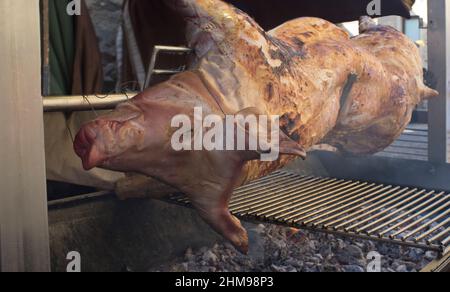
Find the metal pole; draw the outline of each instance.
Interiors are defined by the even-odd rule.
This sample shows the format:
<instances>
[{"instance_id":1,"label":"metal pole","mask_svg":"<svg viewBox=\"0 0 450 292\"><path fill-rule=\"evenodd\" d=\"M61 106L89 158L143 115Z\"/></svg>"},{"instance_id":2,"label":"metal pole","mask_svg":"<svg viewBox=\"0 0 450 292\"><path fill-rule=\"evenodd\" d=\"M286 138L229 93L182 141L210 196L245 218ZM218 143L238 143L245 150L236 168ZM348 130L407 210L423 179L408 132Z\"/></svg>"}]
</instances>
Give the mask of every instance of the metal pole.
<instances>
[{"instance_id":1,"label":"metal pole","mask_svg":"<svg viewBox=\"0 0 450 292\"><path fill-rule=\"evenodd\" d=\"M127 95L123 94L115 94L104 96L65 96L43 97L43 107L45 112L56 112L61 111L61 112L98 110L103 110L114 109L118 104L126 101L130 99L136 95L136 93Z\"/></svg>"},{"instance_id":2,"label":"metal pole","mask_svg":"<svg viewBox=\"0 0 450 292\"><path fill-rule=\"evenodd\" d=\"M41 6L41 40L42 40L41 44L42 52L41 51L42 59L42 95L46 96L50 94L50 87L51 79L50 81L51 76L50 71L50 48L49 15L49 0L41 0L40 4Z\"/></svg>"},{"instance_id":3,"label":"metal pole","mask_svg":"<svg viewBox=\"0 0 450 292\"><path fill-rule=\"evenodd\" d=\"M449 162L448 131L450 128L450 93L449 89L450 85L450 16L450 1L446 0L428 0L428 15L429 20L428 31L429 70L435 78L436 84L436 88L440 93L439 97L429 101L429 161L438 164L444 164Z\"/></svg>"},{"instance_id":4,"label":"metal pole","mask_svg":"<svg viewBox=\"0 0 450 292\"><path fill-rule=\"evenodd\" d=\"M0 76L1 99L0 114L0 135L1 139L0 154L0 268L1 272L30 271L50 271L49 235L48 229L46 186L43 117L41 93L41 70L39 4L39 0L0 0L0 12L4 17L0 17L0 68L2 72Z\"/></svg>"}]
</instances>

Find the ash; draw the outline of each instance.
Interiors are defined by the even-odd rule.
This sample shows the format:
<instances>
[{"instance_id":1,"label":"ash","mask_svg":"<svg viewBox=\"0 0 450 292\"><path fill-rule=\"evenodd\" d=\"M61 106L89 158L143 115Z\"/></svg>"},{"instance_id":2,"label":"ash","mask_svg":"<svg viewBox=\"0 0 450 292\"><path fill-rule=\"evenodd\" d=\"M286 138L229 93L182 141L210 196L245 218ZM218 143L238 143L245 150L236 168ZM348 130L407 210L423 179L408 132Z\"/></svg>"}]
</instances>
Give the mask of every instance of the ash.
<instances>
[{"instance_id":1,"label":"ash","mask_svg":"<svg viewBox=\"0 0 450 292\"><path fill-rule=\"evenodd\" d=\"M372 252L377 252L381 257L381 272L417 272L423 269L429 263L437 258L438 254L430 251L364 240L344 238L332 235L303 231L272 225L247 225L250 239L250 251L248 256L241 255L229 243L217 244L211 248L205 247L198 250L187 249L184 257L178 259L171 263L157 268L151 271L158 272L275 272L366 272L372 259L368 259L368 255Z\"/></svg>"}]
</instances>

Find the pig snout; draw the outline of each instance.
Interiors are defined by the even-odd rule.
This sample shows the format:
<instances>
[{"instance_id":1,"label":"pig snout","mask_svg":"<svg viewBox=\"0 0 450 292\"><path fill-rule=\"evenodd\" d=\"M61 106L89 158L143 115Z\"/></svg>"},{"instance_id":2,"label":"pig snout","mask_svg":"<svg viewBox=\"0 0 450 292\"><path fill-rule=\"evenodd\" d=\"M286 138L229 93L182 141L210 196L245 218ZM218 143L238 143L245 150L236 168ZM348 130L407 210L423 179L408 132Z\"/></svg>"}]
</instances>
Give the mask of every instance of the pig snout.
<instances>
[{"instance_id":1,"label":"pig snout","mask_svg":"<svg viewBox=\"0 0 450 292\"><path fill-rule=\"evenodd\" d=\"M81 158L84 170L90 170L102 164L102 163L106 158L104 154L101 150L99 146L99 141L98 139L101 128L106 127L106 123L102 125L100 122L92 122L92 123L85 125L78 133L75 139L74 144L74 150L77 155Z\"/></svg>"},{"instance_id":2,"label":"pig snout","mask_svg":"<svg viewBox=\"0 0 450 292\"><path fill-rule=\"evenodd\" d=\"M113 165L109 165L111 161L119 157L126 158L134 152L138 152L143 147L144 143L145 130L137 119L130 119L128 120L124 118L121 120L105 118L101 118L88 124L81 128L74 141L74 149L76 154L81 158L84 170L90 170L96 167L104 167L108 164L108 166L113 167Z\"/></svg>"}]
</instances>

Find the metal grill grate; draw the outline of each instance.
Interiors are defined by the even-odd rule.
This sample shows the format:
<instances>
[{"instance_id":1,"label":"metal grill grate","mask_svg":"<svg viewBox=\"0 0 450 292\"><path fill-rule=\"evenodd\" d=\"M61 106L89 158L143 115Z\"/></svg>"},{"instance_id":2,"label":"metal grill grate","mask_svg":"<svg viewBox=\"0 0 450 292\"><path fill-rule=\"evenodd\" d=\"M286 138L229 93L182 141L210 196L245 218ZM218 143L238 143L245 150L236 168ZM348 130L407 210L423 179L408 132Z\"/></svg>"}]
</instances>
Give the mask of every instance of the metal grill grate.
<instances>
[{"instance_id":1,"label":"metal grill grate","mask_svg":"<svg viewBox=\"0 0 450 292\"><path fill-rule=\"evenodd\" d=\"M444 254L449 253L450 241L450 195L446 193L421 189L364 182L302 176L288 172L280 171L251 183L236 190L230 204L230 209L233 214L243 220L260 220L271 223L347 236L351 236L434 250ZM189 201L184 195L173 195L170 200L183 205L189 205Z\"/></svg>"}]
</instances>

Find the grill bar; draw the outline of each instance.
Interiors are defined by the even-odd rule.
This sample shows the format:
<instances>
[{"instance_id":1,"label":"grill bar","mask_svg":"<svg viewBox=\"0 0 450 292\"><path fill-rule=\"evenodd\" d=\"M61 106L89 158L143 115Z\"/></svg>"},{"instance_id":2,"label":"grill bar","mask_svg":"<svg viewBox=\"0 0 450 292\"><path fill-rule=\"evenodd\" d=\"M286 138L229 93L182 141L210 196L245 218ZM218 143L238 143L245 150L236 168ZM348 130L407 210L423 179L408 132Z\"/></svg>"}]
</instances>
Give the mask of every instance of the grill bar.
<instances>
[{"instance_id":1,"label":"grill bar","mask_svg":"<svg viewBox=\"0 0 450 292\"><path fill-rule=\"evenodd\" d=\"M331 196L333 192L328 192L320 196L316 196L315 190L313 189L299 197L294 200L289 200L277 201L277 205L275 208L274 205L261 208L256 210L250 214L255 214L269 218L270 217L283 211L278 211L271 213L267 213L282 208L286 208L282 210L290 209L296 206L302 204L306 204L318 200L323 199L322 201L327 199ZM337 192L342 193L354 190L357 183L345 183L340 185L339 189L334 189L334 191L339 191ZM301 201L303 203L297 203Z\"/></svg>"},{"instance_id":2,"label":"grill bar","mask_svg":"<svg viewBox=\"0 0 450 292\"><path fill-rule=\"evenodd\" d=\"M281 189L288 191L295 190L306 185L306 186L310 187L323 185L324 180L321 180L317 178L308 178L304 179L299 179L298 182L292 182L288 183L284 182L267 188L263 191L255 193L256 192L251 193L247 193L244 195L245 197L238 198L236 201L233 200L230 205L230 208L233 208L246 205L246 204L251 203L255 201L262 202L264 199L269 198L276 192Z\"/></svg>"},{"instance_id":3,"label":"grill bar","mask_svg":"<svg viewBox=\"0 0 450 292\"><path fill-rule=\"evenodd\" d=\"M326 202L322 204L318 205L314 205L310 206L310 208L301 213L287 217L287 220L292 220L293 218L293 222L296 223L301 221L303 225L306 225L312 222L312 220L306 221L307 219L312 217L315 215L319 214L324 210L328 210L338 205L343 204L356 199L362 195L360 194L354 195L354 193L352 193L336 199L335 199L329 202ZM336 201L337 203L329 207L325 207L330 203L335 203ZM386 187L379 191L382 192L380 191L385 191L390 187ZM313 210L318 210L319 211L315 211ZM324 208L326 209L321 209Z\"/></svg>"},{"instance_id":4,"label":"grill bar","mask_svg":"<svg viewBox=\"0 0 450 292\"><path fill-rule=\"evenodd\" d=\"M431 234L443 227L447 225L450 221L450 218L447 218L445 221L430 229L430 230L419 236L414 239L415 242L418 242L423 239L427 237ZM430 242L437 240L437 239L433 240L430 240ZM443 235L438 237L439 238L445 235L444 233Z\"/></svg>"},{"instance_id":5,"label":"grill bar","mask_svg":"<svg viewBox=\"0 0 450 292\"><path fill-rule=\"evenodd\" d=\"M302 210L314 204L304 205L318 200L319 200L325 197L328 198L333 194L332 190L328 190L332 192L327 192L319 196L314 190L308 194L309 196L293 201L289 204L285 205L281 208L274 208L267 210L262 215L267 218L273 217L276 219L283 218L283 217L287 220L287 216ZM350 189L346 188L342 189L342 188L338 190L340 191L338 194L344 193L356 189L353 187ZM303 209L298 209L299 207L303 207Z\"/></svg>"},{"instance_id":6,"label":"grill bar","mask_svg":"<svg viewBox=\"0 0 450 292\"><path fill-rule=\"evenodd\" d=\"M246 211L257 208L262 206L266 206L271 203L277 200L280 200L280 198L276 196L278 193L267 193L269 194L260 200L256 195L254 200L246 204L239 206L239 208L233 208L233 202L230 206L230 210L234 212L241 212ZM341 182L333 180L334 181L321 180L313 183L301 190L301 194L313 194L316 190L318 191L325 190L329 188L334 187ZM284 197L292 198L293 195L299 194L298 189L302 189L297 186L292 187L294 188L289 188L289 190L295 190L292 192L290 192L284 195L281 199L286 198ZM283 187L282 185L277 191L281 191ZM306 191L306 193L302 192ZM255 200L257 201L255 204Z\"/></svg>"},{"instance_id":7,"label":"grill bar","mask_svg":"<svg viewBox=\"0 0 450 292\"><path fill-rule=\"evenodd\" d=\"M393 216L396 215L404 210L409 206L412 206L417 203L424 199L420 197L425 191L423 191L406 199L383 211L379 213L376 217L380 216L378 215L383 215L396 208L401 206L406 203L410 203L409 204L394 211L384 216L377 220L362 227L358 229L357 228L357 232L367 232L367 228L368 229L379 224L388 220ZM420 198L412 202L411 201L417 198L419 197ZM386 206L388 205L387 203Z\"/></svg>"},{"instance_id":8,"label":"grill bar","mask_svg":"<svg viewBox=\"0 0 450 292\"><path fill-rule=\"evenodd\" d=\"M435 222L439 222L437 221L447 216L448 217L449 212L450 214L450 210L436 217L434 221L430 221L420 226L406 235L402 237L402 240L405 240L413 236L418 233L418 232L423 230L430 226Z\"/></svg>"},{"instance_id":9,"label":"grill bar","mask_svg":"<svg viewBox=\"0 0 450 292\"><path fill-rule=\"evenodd\" d=\"M234 195L234 202L238 202L240 198L249 194L252 194L252 191L256 189L257 190L267 186L271 188L282 185L287 181L289 181L292 177L292 175L282 175L278 176L274 176L271 180L263 181L259 180L245 186L237 190L236 191ZM307 179L312 179L312 177L307 177Z\"/></svg>"},{"instance_id":10,"label":"grill bar","mask_svg":"<svg viewBox=\"0 0 450 292\"><path fill-rule=\"evenodd\" d=\"M389 203L382 205L375 210L379 212L372 216L352 225L344 230L349 231L359 226L364 225L364 226L357 229L356 228L356 232L360 233L377 224L385 220L389 217L389 212L404 204L404 203L408 203L412 201L421 195L421 193L410 196L403 196L396 199ZM383 209L391 204L390 203L397 203L388 208L383 210ZM370 223L369 222L380 217L380 216L384 216L379 219ZM398 203L395 202L401 201Z\"/></svg>"},{"instance_id":11,"label":"grill bar","mask_svg":"<svg viewBox=\"0 0 450 292\"><path fill-rule=\"evenodd\" d=\"M424 209L419 212L415 213L405 220L387 229L379 233L382 235L386 234L392 231L401 226L402 226L418 217L433 209L433 208L438 206L446 200L448 198L443 198L445 199L442 199L428 207ZM413 226L412 224L411 228Z\"/></svg>"},{"instance_id":12,"label":"grill bar","mask_svg":"<svg viewBox=\"0 0 450 292\"><path fill-rule=\"evenodd\" d=\"M450 228L447 228L447 229L443 231L437 235L432 238L428 240L427 241L428 244L430 244L449 234L450 232ZM445 245L448 244L449 237L441 244Z\"/></svg>"},{"instance_id":13,"label":"grill bar","mask_svg":"<svg viewBox=\"0 0 450 292\"><path fill-rule=\"evenodd\" d=\"M442 245L445 246L449 244L450 244L450 234L446 239L442 241ZM448 228L445 230L447 235L448 234L450 233L450 228Z\"/></svg>"},{"instance_id":14,"label":"grill bar","mask_svg":"<svg viewBox=\"0 0 450 292\"><path fill-rule=\"evenodd\" d=\"M230 211L236 216L244 220L255 220L292 227L340 235L368 239L433 250L443 253L450 251L450 194L443 192L357 181L341 180L331 178L309 177L299 175L288 172L281 171L260 179L236 190L230 204ZM183 205L188 204L188 200L182 195L174 195L171 200Z\"/></svg>"},{"instance_id":15,"label":"grill bar","mask_svg":"<svg viewBox=\"0 0 450 292\"><path fill-rule=\"evenodd\" d=\"M374 198L371 200L362 203L358 205L351 209L347 210L344 209L344 211L334 216L329 217L317 223L320 224L329 221L335 218L339 218L323 226L327 228L331 226L335 226L334 229L339 227L335 225L340 222L345 221L342 225L342 227L356 220L364 217L368 211L374 207L384 203L394 198L398 195L402 193L406 190L410 190L408 188L400 190L400 191L388 196L382 200L378 201L377 200L386 196L386 194L383 194ZM346 216L342 216L349 212L354 210L358 210ZM364 206L373 202L377 202L373 204L375 205L370 205L364 208ZM416 190L413 190L407 193L408 195L414 192ZM357 217L354 215L360 215Z\"/></svg>"},{"instance_id":16,"label":"grill bar","mask_svg":"<svg viewBox=\"0 0 450 292\"><path fill-rule=\"evenodd\" d=\"M411 216L406 219L398 223L379 233L381 237L382 236L403 225L412 220L416 213L413 213L420 209L429 204L443 195L445 193L442 193L428 200L416 207L390 220L383 224L376 227L369 231L368 230L368 234L371 234L388 226L393 223L397 222L405 217L409 216ZM445 201L445 198L444 198L433 204L425 209L424 210L426 211L431 209L441 203ZM430 196L435 192L430 192L426 196Z\"/></svg>"},{"instance_id":17,"label":"grill bar","mask_svg":"<svg viewBox=\"0 0 450 292\"><path fill-rule=\"evenodd\" d=\"M325 218L318 222L314 222L315 226L322 224L327 221L328 221L332 218L336 218L336 217L354 210L358 209L367 204L375 201L381 197L386 196L389 192L384 193L379 196L375 196L382 192L377 192L369 195L365 195L365 196L357 200L351 202L336 209L332 209L332 211L323 214L319 217L315 218L315 220ZM408 187L401 190L377 203L381 203L388 200L393 197L408 190ZM367 207L359 211L354 212L352 216L358 213L363 213L371 207ZM335 216L329 216L337 211L343 211ZM360 202L364 202L360 204L353 207L352 206L356 203ZM368 197L372 199L367 201ZM305 222L306 225L310 222ZM375 197L374 199L370 197Z\"/></svg>"},{"instance_id":18,"label":"grill bar","mask_svg":"<svg viewBox=\"0 0 450 292\"><path fill-rule=\"evenodd\" d=\"M447 202L446 204L433 211L429 213L428 214L412 223L396 232L389 237L393 238L407 231L412 227L416 226L421 223L425 221L438 213L443 210L450 205L450 202Z\"/></svg>"}]
</instances>

